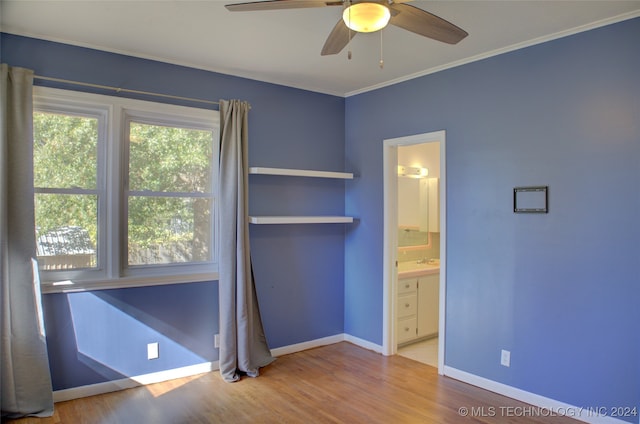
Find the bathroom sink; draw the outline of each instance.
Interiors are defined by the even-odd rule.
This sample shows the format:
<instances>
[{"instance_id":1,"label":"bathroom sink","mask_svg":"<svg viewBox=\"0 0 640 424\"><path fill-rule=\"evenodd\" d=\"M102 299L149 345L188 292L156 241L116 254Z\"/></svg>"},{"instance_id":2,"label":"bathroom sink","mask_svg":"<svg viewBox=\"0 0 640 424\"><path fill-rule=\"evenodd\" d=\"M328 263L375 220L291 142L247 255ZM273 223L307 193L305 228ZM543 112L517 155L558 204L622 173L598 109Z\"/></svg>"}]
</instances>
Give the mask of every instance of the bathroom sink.
<instances>
[{"instance_id":1,"label":"bathroom sink","mask_svg":"<svg viewBox=\"0 0 640 424\"><path fill-rule=\"evenodd\" d=\"M404 261L398 262L398 272L401 273L411 273L411 274L424 272L425 273L429 273L438 272L440 267L439 260L437 260L430 263L429 262L423 263L418 263L422 261Z\"/></svg>"}]
</instances>

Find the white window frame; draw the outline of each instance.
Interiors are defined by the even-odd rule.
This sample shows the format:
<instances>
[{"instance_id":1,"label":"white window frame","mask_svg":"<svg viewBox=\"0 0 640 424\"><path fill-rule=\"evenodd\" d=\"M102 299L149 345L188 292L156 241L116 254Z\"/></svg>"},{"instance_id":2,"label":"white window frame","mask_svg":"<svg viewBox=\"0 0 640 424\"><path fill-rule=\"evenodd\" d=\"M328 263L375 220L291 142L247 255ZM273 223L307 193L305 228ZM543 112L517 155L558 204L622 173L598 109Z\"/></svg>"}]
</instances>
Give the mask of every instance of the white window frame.
<instances>
[{"instance_id":1,"label":"white window frame","mask_svg":"<svg viewBox=\"0 0 640 424\"><path fill-rule=\"evenodd\" d=\"M40 103L34 96L34 111L92 118L98 119L97 165L96 186L95 190L75 188L36 188L35 193L52 194L94 194L98 196L97 212L98 220L97 225L99 237L97 249L98 251L96 268L88 269L49 271L40 270L41 282L54 277L58 280L88 280L106 277L104 269L106 263L104 258L107 247L106 239L102 236L107 230L105 223L98 217L106 215L107 196L105 176L106 148L110 130L108 123L111 107L94 103L82 103L65 101Z\"/></svg>"},{"instance_id":2,"label":"white window frame","mask_svg":"<svg viewBox=\"0 0 640 424\"><path fill-rule=\"evenodd\" d=\"M103 95L35 86L34 91L34 111L68 113L99 118L97 191L99 196L98 227L99 231L97 269L85 270L41 271L42 291L46 293L183 283L218 280L218 190L219 111L181 106ZM127 224L126 208L124 204L127 200L124 190L128 171L126 131L125 124L130 119L136 120L141 119L159 123L213 131L213 164L212 187L213 194L212 229L212 258L210 262L127 267L127 250L126 229L122 226Z\"/></svg>"}]
</instances>

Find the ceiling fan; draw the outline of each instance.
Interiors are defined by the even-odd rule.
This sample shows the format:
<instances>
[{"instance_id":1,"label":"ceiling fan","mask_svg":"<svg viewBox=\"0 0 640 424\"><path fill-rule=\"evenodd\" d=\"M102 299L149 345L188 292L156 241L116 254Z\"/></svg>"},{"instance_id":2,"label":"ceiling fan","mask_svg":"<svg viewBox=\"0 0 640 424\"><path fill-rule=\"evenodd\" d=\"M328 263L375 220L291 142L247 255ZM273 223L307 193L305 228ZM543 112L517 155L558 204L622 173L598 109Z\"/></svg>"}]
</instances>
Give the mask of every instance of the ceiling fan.
<instances>
[{"instance_id":1,"label":"ceiling fan","mask_svg":"<svg viewBox=\"0 0 640 424\"><path fill-rule=\"evenodd\" d=\"M321 51L321 55L332 55L341 52L357 32L373 32L384 28L388 23L428 38L450 44L456 44L469 34L455 25L437 16L416 7L404 4L410 0L304 0L267 0L243 3L229 4L225 6L229 11L257 11L335 6L343 7L343 15L329 35Z\"/></svg>"}]
</instances>

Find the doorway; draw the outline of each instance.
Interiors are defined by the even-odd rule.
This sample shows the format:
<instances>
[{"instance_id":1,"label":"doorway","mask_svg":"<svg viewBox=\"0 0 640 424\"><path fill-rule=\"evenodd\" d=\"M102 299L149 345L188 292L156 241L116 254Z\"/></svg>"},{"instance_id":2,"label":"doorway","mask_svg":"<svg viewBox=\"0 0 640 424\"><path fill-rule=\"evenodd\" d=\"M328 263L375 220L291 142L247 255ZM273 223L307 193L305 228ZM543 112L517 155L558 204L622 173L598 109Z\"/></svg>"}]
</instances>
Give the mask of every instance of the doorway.
<instances>
[{"instance_id":1,"label":"doorway","mask_svg":"<svg viewBox=\"0 0 640 424\"><path fill-rule=\"evenodd\" d=\"M439 277L435 283L439 292L437 301L438 309L438 340L437 344L438 358L438 373L443 374L444 366L445 326L446 262L446 165L445 131L434 132L383 140L384 184L384 245L383 270L384 274L383 315L383 354L392 355L397 353L398 340L403 340L404 336L398 333L396 322L398 318L398 269L399 223L398 190L399 174L399 164L398 159L399 148L403 146L413 146L430 143L438 143L439 149L439 206L438 210L439 218ZM423 169L414 169L413 164L407 164L409 171L424 174L429 172Z\"/></svg>"}]
</instances>

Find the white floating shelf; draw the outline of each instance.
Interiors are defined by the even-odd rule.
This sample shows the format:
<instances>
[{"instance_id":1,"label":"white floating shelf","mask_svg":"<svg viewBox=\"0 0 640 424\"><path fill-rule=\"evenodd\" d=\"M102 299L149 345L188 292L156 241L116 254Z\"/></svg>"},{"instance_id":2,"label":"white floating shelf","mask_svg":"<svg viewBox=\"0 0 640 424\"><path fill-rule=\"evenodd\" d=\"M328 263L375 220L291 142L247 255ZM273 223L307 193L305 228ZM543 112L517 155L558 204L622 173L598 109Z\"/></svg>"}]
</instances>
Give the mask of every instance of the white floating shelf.
<instances>
[{"instance_id":1,"label":"white floating shelf","mask_svg":"<svg viewBox=\"0 0 640 424\"><path fill-rule=\"evenodd\" d=\"M248 221L252 224L311 224L334 223L353 223L353 217L339 216L250 216Z\"/></svg>"},{"instance_id":2,"label":"white floating shelf","mask_svg":"<svg viewBox=\"0 0 640 424\"><path fill-rule=\"evenodd\" d=\"M353 179L353 173L335 172L327 171L305 170L295 169L279 168L257 167L250 167L249 172L251 174L273 175L288 176L311 177L327 178L346 179Z\"/></svg>"}]
</instances>

